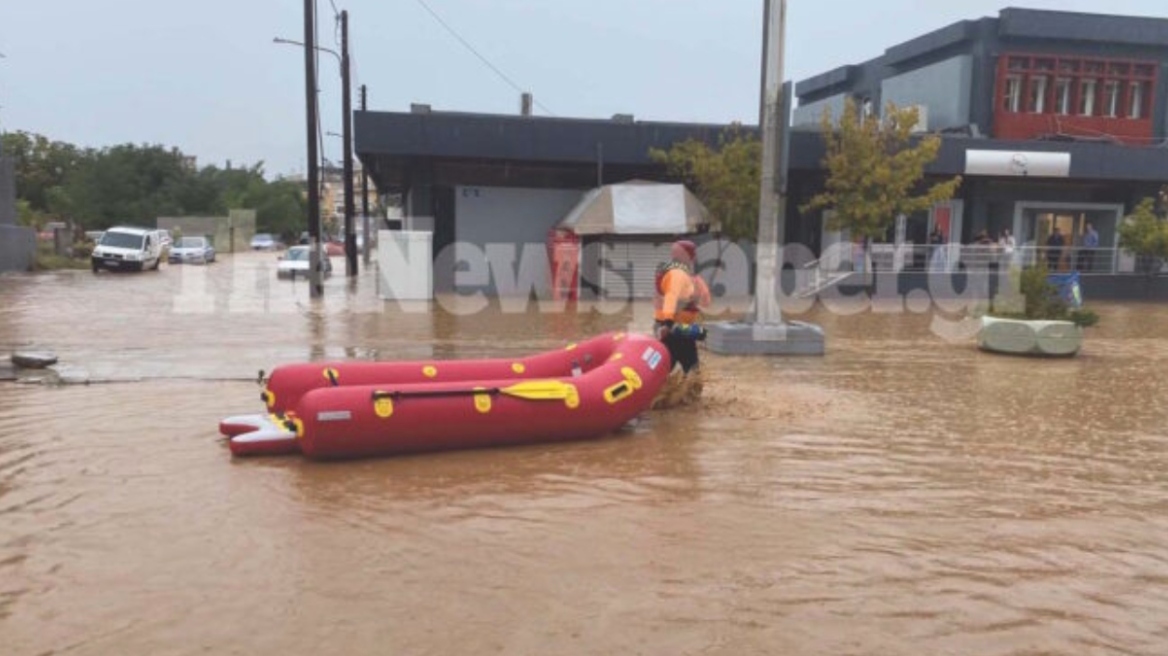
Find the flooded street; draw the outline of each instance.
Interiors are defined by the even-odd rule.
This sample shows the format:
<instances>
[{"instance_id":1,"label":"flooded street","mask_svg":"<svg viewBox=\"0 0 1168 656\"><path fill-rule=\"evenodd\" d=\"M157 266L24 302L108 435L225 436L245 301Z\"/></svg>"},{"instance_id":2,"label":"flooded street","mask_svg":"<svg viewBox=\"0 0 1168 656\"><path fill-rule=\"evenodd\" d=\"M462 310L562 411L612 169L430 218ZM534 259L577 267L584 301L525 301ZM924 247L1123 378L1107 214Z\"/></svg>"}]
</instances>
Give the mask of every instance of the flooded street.
<instances>
[{"instance_id":1,"label":"flooded street","mask_svg":"<svg viewBox=\"0 0 1168 656\"><path fill-rule=\"evenodd\" d=\"M1050 361L997 357L936 337L927 314L802 315L826 329L828 356L816 359L736 359L703 354L709 382L702 407L648 415L631 430L601 441L324 464L293 458L233 460L215 430L222 416L261 412L257 373L283 363L325 358L410 359L525 355L630 323L644 308L582 313L463 312L467 299L404 308L377 300L374 276L364 271L354 286L340 274L327 281L324 302L314 308L304 282L276 281L273 254L245 254L210 265L128 275L76 272L0 278L0 354L26 347L52 348L66 365L82 367L93 385L0 384L0 654L79 654L905 654L1168 654L1168 306L1091 304L1102 316L1078 359Z\"/></svg>"}]
</instances>

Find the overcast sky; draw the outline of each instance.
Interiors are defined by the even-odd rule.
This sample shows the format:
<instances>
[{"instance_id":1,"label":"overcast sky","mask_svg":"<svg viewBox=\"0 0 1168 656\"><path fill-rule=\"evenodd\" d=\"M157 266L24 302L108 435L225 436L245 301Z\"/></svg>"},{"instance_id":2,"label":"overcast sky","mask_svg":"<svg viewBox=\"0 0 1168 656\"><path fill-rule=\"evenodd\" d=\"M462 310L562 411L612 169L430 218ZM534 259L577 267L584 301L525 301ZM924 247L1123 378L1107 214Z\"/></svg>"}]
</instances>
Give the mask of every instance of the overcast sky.
<instances>
[{"instance_id":1,"label":"overcast sky","mask_svg":"<svg viewBox=\"0 0 1168 656\"><path fill-rule=\"evenodd\" d=\"M1 0L0 11L0 130L29 130L90 147L130 142L173 145L209 164L265 162L269 175L303 171L305 153L303 61L299 47L272 44L273 37L303 38L303 3L299 0ZM628 112L640 119L710 122L756 121L763 0L331 0L350 12L356 83L368 84L371 109L403 111L414 101L449 110L517 113L520 95L441 26L422 4L427 4L515 84L534 93L539 114L599 118ZM887 47L959 20L996 15L1005 5L1168 17L1168 2L1158 0L1025 0L1009 3L998 0L790 0L788 17L787 78L798 80L832 68L878 56ZM322 116L325 131L341 132L339 65L327 54L321 60ZM321 45L339 50L330 0L319 0ZM341 140L325 136L325 156L340 160Z\"/></svg>"}]
</instances>

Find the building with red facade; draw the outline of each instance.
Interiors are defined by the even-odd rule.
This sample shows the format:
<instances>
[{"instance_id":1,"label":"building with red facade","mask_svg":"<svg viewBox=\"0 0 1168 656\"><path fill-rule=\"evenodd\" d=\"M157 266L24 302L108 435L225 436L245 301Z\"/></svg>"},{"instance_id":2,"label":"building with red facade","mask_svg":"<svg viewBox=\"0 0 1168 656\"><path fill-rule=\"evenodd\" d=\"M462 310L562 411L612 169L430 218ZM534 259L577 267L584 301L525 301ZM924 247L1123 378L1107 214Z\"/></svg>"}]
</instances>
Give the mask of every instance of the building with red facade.
<instances>
[{"instance_id":1,"label":"building with red facade","mask_svg":"<svg viewBox=\"0 0 1168 656\"><path fill-rule=\"evenodd\" d=\"M1157 195L1168 177L1168 19L1008 8L995 17L960 22L887 49L881 56L861 64L842 67L797 83L792 166L810 173L823 155L812 134L826 110L837 116L848 97L871 114L888 104L919 107L922 118L919 130L944 136L942 153L929 172L937 176L962 175L966 179L958 198L926 215L910 217L902 229L904 239L920 244L939 225L950 242L968 244L984 231L994 238L1010 229L1019 245L1043 246L1057 227L1068 243L1068 255L1059 265L1100 274L1123 272L1135 266L1132 259L1117 250L1116 226L1141 198ZM826 232L821 216L797 216L791 226L803 240L824 247L847 236ZM1075 256L1089 235L1089 223L1098 235L1099 245L1087 259Z\"/></svg>"}]
</instances>

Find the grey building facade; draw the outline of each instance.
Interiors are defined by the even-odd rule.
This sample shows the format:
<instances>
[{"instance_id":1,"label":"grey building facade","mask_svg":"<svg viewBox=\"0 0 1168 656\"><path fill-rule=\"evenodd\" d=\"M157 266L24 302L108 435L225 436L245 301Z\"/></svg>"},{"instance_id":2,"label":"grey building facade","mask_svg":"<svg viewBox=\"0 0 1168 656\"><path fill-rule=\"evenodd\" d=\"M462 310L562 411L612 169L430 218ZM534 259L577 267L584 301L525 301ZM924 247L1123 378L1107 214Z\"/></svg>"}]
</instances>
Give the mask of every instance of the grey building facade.
<instances>
[{"instance_id":1,"label":"grey building facade","mask_svg":"<svg viewBox=\"0 0 1168 656\"><path fill-rule=\"evenodd\" d=\"M11 271L27 271L32 266L36 247L36 235L32 229L16 225L16 185L14 162L0 153L0 272Z\"/></svg>"},{"instance_id":2,"label":"grey building facade","mask_svg":"<svg viewBox=\"0 0 1168 656\"><path fill-rule=\"evenodd\" d=\"M411 112L358 112L355 116L356 152L381 192L402 195L406 219L402 228L433 232L434 265L433 280L437 292L461 291L472 288L500 294L513 292L513 281L468 275L465 269L484 270L486 262L467 265L467 261L492 255L487 249L513 244L520 268L540 261L546 267L548 234L589 190L605 184L633 180L668 181L665 169L650 158L652 148L665 149L690 138L715 143L728 126L645 122L621 115L605 120L564 119L516 115L491 115L433 111L427 106L415 106ZM544 270L536 286L546 288L550 282ZM584 262L584 269L596 270Z\"/></svg>"}]
</instances>

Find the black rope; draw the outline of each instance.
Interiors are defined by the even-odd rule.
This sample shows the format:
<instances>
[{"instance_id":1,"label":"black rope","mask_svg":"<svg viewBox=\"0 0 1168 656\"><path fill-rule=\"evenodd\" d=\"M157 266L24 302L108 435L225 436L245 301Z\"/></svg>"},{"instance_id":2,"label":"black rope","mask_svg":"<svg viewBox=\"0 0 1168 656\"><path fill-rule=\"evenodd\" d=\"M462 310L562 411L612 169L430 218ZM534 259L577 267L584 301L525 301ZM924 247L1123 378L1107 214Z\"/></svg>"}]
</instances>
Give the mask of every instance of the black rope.
<instances>
[{"instance_id":1,"label":"black rope","mask_svg":"<svg viewBox=\"0 0 1168 656\"><path fill-rule=\"evenodd\" d=\"M413 391L376 391L372 393L372 400L390 399L395 400L403 398L446 398L485 395L496 396L502 393L501 388L488 388L477 390L471 389L457 390Z\"/></svg>"}]
</instances>

